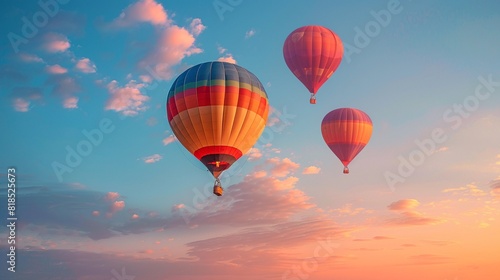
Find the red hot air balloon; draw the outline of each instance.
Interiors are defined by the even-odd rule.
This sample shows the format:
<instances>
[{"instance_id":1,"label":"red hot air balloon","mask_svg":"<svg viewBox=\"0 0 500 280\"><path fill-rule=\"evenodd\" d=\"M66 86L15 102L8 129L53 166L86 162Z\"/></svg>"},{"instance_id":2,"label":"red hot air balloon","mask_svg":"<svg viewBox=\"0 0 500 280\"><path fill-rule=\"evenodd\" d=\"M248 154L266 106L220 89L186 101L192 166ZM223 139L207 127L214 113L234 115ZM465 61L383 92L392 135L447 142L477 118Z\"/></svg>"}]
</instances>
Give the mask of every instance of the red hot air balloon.
<instances>
[{"instance_id":1,"label":"red hot air balloon","mask_svg":"<svg viewBox=\"0 0 500 280\"><path fill-rule=\"evenodd\" d=\"M316 101L315 96L318 90L330 77L340 64L343 54L343 45L339 36L327 28L315 25L301 27L290 33L286 39L283 48L283 53L286 64L291 71L305 86L311 94L310 103L315 105Z\"/></svg>"},{"instance_id":2,"label":"red hot air balloon","mask_svg":"<svg viewBox=\"0 0 500 280\"><path fill-rule=\"evenodd\" d=\"M373 125L369 116L361 110L352 108L339 108L328 113L324 118L321 125L321 131L324 139L329 148L331 149L340 160L344 166L344 175L349 173L348 165L369 142L372 132Z\"/></svg>"},{"instance_id":3,"label":"red hot air balloon","mask_svg":"<svg viewBox=\"0 0 500 280\"><path fill-rule=\"evenodd\" d=\"M168 120L174 134L182 145L200 161L204 164L216 179L214 186L214 194L221 196L223 191L218 178L223 171L227 169L253 146L265 128L269 110L269 106L267 94L263 86L256 76L244 68L234 64L216 61L199 64L188 69L177 77L168 93L166 107Z\"/></svg>"}]
</instances>

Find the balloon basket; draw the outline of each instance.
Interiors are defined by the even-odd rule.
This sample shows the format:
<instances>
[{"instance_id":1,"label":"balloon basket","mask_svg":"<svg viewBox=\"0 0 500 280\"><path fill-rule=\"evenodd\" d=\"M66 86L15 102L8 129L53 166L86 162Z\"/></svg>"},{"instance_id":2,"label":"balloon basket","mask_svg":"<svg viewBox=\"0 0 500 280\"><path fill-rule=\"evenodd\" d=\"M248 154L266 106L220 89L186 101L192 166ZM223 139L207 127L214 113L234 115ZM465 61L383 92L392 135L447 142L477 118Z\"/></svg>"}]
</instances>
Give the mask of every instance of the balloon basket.
<instances>
[{"instance_id":1,"label":"balloon basket","mask_svg":"<svg viewBox=\"0 0 500 280\"><path fill-rule=\"evenodd\" d=\"M316 98L315 97L311 97L310 100L310 104L316 104Z\"/></svg>"},{"instance_id":2,"label":"balloon basket","mask_svg":"<svg viewBox=\"0 0 500 280\"><path fill-rule=\"evenodd\" d=\"M348 167L344 167L343 174L349 174L349 170Z\"/></svg>"},{"instance_id":3,"label":"balloon basket","mask_svg":"<svg viewBox=\"0 0 500 280\"><path fill-rule=\"evenodd\" d=\"M217 196L222 196L223 192L223 188L222 187L219 179L217 178L214 184L213 193Z\"/></svg>"}]
</instances>

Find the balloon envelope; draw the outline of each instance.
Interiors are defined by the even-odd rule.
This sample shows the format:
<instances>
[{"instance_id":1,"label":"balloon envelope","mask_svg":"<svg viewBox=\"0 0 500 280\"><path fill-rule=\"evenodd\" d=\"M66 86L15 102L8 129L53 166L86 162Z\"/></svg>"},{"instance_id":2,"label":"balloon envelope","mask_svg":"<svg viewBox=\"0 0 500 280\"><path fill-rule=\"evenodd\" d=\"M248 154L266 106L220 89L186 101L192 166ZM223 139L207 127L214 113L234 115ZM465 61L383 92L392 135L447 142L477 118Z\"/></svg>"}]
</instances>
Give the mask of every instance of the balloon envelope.
<instances>
[{"instance_id":1,"label":"balloon envelope","mask_svg":"<svg viewBox=\"0 0 500 280\"><path fill-rule=\"evenodd\" d=\"M242 67L230 63L217 61L202 63L190 68L178 76L169 90L166 106L168 120L174 134L182 145L208 168L215 178L227 169L253 146L265 128L269 110L268 98L263 86L255 75Z\"/></svg>"},{"instance_id":2,"label":"balloon envelope","mask_svg":"<svg viewBox=\"0 0 500 280\"><path fill-rule=\"evenodd\" d=\"M361 110L352 108L339 108L328 113L324 118L321 125L321 130L323 138L328 146L340 160L344 166L344 173L349 173L348 165L361 151L367 144L371 137L373 125L369 116Z\"/></svg>"},{"instance_id":3,"label":"balloon envelope","mask_svg":"<svg viewBox=\"0 0 500 280\"><path fill-rule=\"evenodd\" d=\"M291 71L304 85L314 97L318 90L330 77L340 64L343 54L343 45L339 36L329 29L322 26L311 25L298 28L289 34L285 41L283 48L283 53L286 64Z\"/></svg>"}]
</instances>

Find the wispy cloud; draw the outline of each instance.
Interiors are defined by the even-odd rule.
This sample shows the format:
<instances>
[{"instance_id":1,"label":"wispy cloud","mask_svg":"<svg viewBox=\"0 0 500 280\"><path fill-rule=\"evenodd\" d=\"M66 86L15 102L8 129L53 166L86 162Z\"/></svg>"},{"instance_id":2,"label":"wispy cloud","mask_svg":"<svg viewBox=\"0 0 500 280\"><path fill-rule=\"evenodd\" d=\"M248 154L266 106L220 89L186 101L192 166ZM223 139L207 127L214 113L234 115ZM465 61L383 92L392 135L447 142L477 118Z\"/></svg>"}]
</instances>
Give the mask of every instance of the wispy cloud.
<instances>
[{"instance_id":1,"label":"wispy cloud","mask_svg":"<svg viewBox=\"0 0 500 280\"><path fill-rule=\"evenodd\" d=\"M248 30L245 34L245 39L247 39L254 36L256 34L256 30L252 28L253 29Z\"/></svg>"},{"instance_id":2,"label":"wispy cloud","mask_svg":"<svg viewBox=\"0 0 500 280\"><path fill-rule=\"evenodd\" d=\"M392 204L388 205L388 209L391 210L396 211L409 210L417 207L420 203L415 199L405 199L390 203Z\"/></svg>"},{"instance_id":3,"label":"wispy cloud","mask_svg":"<svg viewBox=\"0 0 500 280\"><path fill-rule=\"evenodd\" d=\"M165 146L174 142L175 142L176 138L174 135L171 135L167 137L162 140L163 145L165 145Z\"/></svg>"},{"instance_id":4,"label":"wispy cloud","mask_svg":"<svg viewBox=\"0 0 500 280\"><path fill-rule=\"evenodd\" d=\"M410 260L412 264L423 265L429 265L442 264L449 263L452 259L449 257L436 255L430 254L422 254L420 255L416 255L409 257Z\"/></svg>"},{"instance_id":5,"label":"wispy cloud","mask_svg":"<svg viewBox=\"0 0 500 280\"><path fill-rule=\"evenodd\" d=\"M21 53L20 52L19 57L23 62L32 63L43 63L44 61L44 60L36 55L25 53Z\"/></svg>"},{"instance_id":6,"label":"wispy cloud","mask_svg":"<svg viewBox=\"0 0 500 280\"><path fill-rule=\"evenodd\" d=\"M392 203L388 205L388 209L392 211L398 211L398 217L389 219L385 223L389 225L404 226L427 225L432 225L442 223L447 220L437 218L427 217L420 213L414 210L420 203L415 199L404 199Z\"/></svg>"},{"instance_id":7,"label":"wispy cloud","mask_svg":"<svg viewBox=\"0 0 500 280\"><path fill-rule=\"evenodd\" d=\"M490 193L492 196L500 199L500 179L496 179L498 180L494 180L490 185L490 189L491 187Z\"/></svg>"},{"instance_id":8,"label":"wispy cloud","mask_svg":"<svg viewBox=\"0 0 500 280\"><path fill-rule=\"evenodd\" d=\"M153 154L153 155L142 158L144 159L142 160L146 163L153 163L157 162L162 159L162 156L158 154Z\"/></svg>"},{"instance_id":9,"label":"wispy cloud","mask_svg":"<svg viewBox=\"0 0 500 280\"><path fill-rule=\"evenodd\" d=\"M452 193L453 195L472 196L485 196L487 193L474 184L467 184L467 185L463 187L453 188L448 188L441 191L444 193Z\"/></svg>"},{"instance_id":10,"label":"wispy cloud","mask_svg":"<svg viewBox=\"0 0 500 280\"><path fill-rule=\"evenodd\" d=\"M427 217L420 213L416 211L405 211L400 213L399 217L387 220L387 225L404 226L430 225L439 224L444 222L447 220L437 218Z\"/></svg>"}]
</instances>

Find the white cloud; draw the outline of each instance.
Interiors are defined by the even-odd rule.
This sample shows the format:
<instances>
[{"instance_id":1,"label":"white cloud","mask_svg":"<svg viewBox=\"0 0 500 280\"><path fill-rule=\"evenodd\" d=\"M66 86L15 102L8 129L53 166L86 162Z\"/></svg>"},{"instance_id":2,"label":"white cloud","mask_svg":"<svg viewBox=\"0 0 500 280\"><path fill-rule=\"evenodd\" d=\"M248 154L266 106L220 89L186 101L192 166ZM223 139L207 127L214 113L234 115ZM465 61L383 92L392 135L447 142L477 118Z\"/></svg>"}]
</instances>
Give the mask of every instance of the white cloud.
<instances>
[{"instance_id":1,"label":"white cloud","mask_svg":"<svg viewBox=\"0 0 500 280\"><path fill-rule=\"evenodd\" d=\"M254 36L256 34L256 30L252 28L253 29L248 30L245 34L245 38L247 39Z\"/></svg>"}]
</instances>

